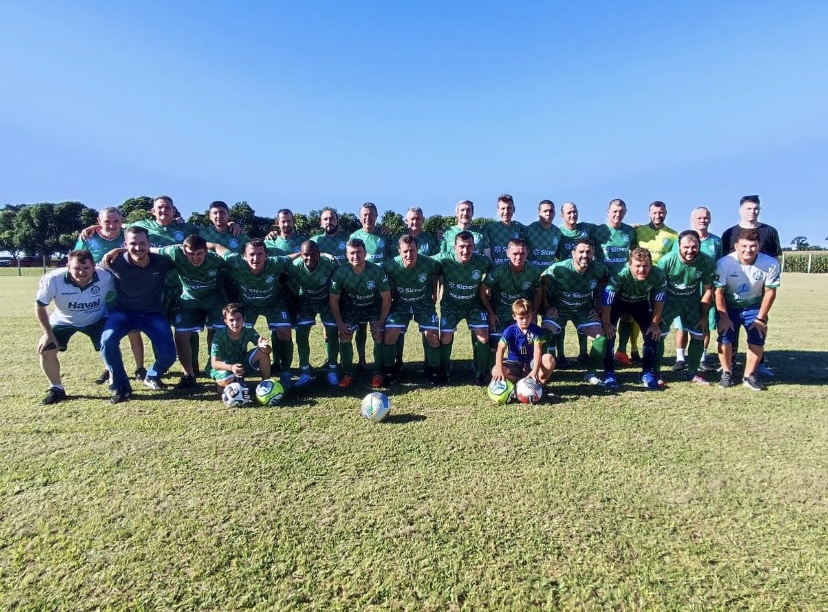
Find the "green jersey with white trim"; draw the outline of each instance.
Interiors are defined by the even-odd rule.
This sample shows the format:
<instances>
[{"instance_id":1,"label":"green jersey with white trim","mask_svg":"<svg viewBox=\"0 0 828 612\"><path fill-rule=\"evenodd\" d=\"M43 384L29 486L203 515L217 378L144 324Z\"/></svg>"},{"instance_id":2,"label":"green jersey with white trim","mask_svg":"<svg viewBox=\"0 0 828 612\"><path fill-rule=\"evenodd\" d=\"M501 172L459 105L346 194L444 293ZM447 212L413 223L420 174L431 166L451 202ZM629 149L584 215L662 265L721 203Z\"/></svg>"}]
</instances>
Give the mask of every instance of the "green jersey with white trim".
<instances>
[{"instance_id":1,"label":"green jersey with white trim","mask_svg":"<svg viewBox=\"0 0 828 612\"><path fill-rule=\"evenodd\" d=\"M424 255L418 255L415 264L412 268L406 268L400 255L384 264L384 268L389 280L393 303L397 305L414 305L424 301L432 301L432 294L433 280L440 275L440 265L436 260Z\"/></svg>"},{"instance_id":2,"label":"green jersey with white trim","mask_svg":"<svg viewBox=\"0 0 828 612\"><path fill-rule=\"evenodd\" d=\"M303 235L294 232L291 236L287 238L280 236L274 239L269 239L263 240L269 256L289 255L290 254L299 253L301 244L308 238Z\"/></svg>"},{"instance_id":3,"label":"green jersey with white trim","mask_svg":"<svg viewBox=\"0 0 828 612\"><path fill-rule=\"evenodd\" d=\"M517 272L513 271L509 263L493 267L490 273L485 276L483 283L490 288L490 302L493 309L503 324L508 324L512 316L512 306L515 300L523 298L528 300L531 305L534 301L535 294L540 285L541 270L526 261L523 270Z\"/></svg>"},{"instance_id":4,"label":"green jersey with white trim","mask_svg":"<svg viewBox=\"0 0 828 612\"><path fill-rule=\"evenodd\" d=\"M332 275L339 266L338 262L327 257L320 257L315 270L310 270L301 258L294 259L287 269L292 285L298 286L298 296L302 301L328 304L331 279Z\"/></svg>"},{"instance_id":5,"label":"green jersey with white trim","mask_svg":"<svg viewBox=\"0 0 828 612\"><path fill-rule=\"evenodd\" d=\"M444 232L443 237L440 245L441 253L454 252L455 239L458 234L464 231L468 231L474 237L474 252L483 255L484 249L489 248L489 243L487 238L481 229L462 229L456 225L447 228Z\"/></svg>"},{"instance_id":6,"label":"green jersey with white trim","mask_svg":"<svg viewBox=\"0 0 828 612\"><path fill-rule=\"evenodd\" d=\"M243 257L234 253L227 252L223 255L231 276L239 290L240 300L243 305L259 308L266 308L284 303L284 297L278 281L280 276L291 263L290 259L284 256L270 257L266 258L263 270L257 274L252 271Z\"/></svg>"},{"instance_id":7,"label":"green jersey with white trim","mask_svg":"<svg viewBox=\"0 0 828 612\"><path fill-rule=\"evenodd\" d=\"M496 265L502 264L508 262L506 254L507 247L510 240L518 238L526 239L526 228L521 222L513 221L508 225L498 221L490 221L483 226L483 233L486 235L491 253L492 263Z\"/></svg>"},{"instance_id":8,"label":"green jersey with white trim","mask_svg":"<svg viewBox=\"0 0 828 612\"><path fill-rule=\"evenodd\" d=\"M541 270L543 270L555 262L561 238L561 233L558 227L553 224L548 228L544 228L540 221L535 221L526 228L526 239L528 250L528 256L527 261Z\"/></svg>"},{"instance_id":9,"label":"green jersey with white trim","mask_svg":"<svg viewBox=\"0 0 828 612\"><path fill-rule=\"evenodd\" d=\"M124 233L122 229L118 236L113 239L108 239L102 236L96 231L92 237L86 240L79 237L74 248L77 250L82 249L87 250L91 253L94 263L99 263L105 254L111 250L124 247Z\"/></svg>"},{"instance_id":10,"label":"green jersey with white trim","mask_svg":"<svg viewBox=\"0 0 828 612\"><path fill-rule=\"evenodd\" d=\"M612 228L606 224L595 226L591 234L591 238L595 244L595 259L605 264L612 275L619 272L626 266L629 259L629 251L637 246L635 229L623 223L617 228Z\"/></svg>"},{"instance_id":11,"label":"green jersey with white trim","mask_svg":"<svg viewBox=\"0 0 828 612\"><path fill-rule=\"evenodd\" d=\"M417 236L411 236L414 238L417 248L419 254L429 256L439 254L440 250L440 246L435 236L422 230ZM392 245L391 246L392 249L396 249L400 238L408 232L404 232L396 236Z\"/></svg>"},{"instance_id":12,"label":"green jersey with white trim","mask_svg":"<svg viewBox=\"0 0 828 612\"><path fill-rule=\"evenodd\" d=\"M171 246L160 248L159 254L171 260L182 287L181 300L202 300L212 302L223 294L222 281L222 273L227 267L224 259L212 251L208 251L202 265L196 266L189 262L182 248L178 246Z\"/></svg>"},{"instance_id":13,"label":"green jersey with white trim","mask_svg":"<svg viewBox=\"0 0 828 612\"><path fill-rule=\"evenodd\" d=\"M690 264L683 261L678 252L671 252L662 257L657 265L666 273L667 293L670 300L677 299L688 299L698 301L701 296L703 286L712 285L715 269L715 260L700 252Z\"/></svg>"},{"instance_id":14,"label":"green jersey with white trim","mask_svg":"<svg viewBox=\"0 0 828 612\"><path fill-rule=\"evenodd\" d=\"M462 309L472 306L482 308L478 292L484 277L491 269L491 262L487 257L475 253L469 261L464 264L458 261L454 252L447 252L439 255L434 258L441 265L441 276L443 284L443 293L441 304L446 305L455 305Z\"/></svg>"},{"instance_id":15,"label":"green jersey with white trim","mask_svg":"<svg viewBox=\"0 0 828 612\"><path fill-rule=\"evenodd\" d=\"M229 331L226 327L217 329L211 343L210 352L211 357L215 357L224 362L230 364L240 363L245 364L249 345L258 346L259 334L251 327L244 326L242 329L240 337L234 341L229 335Z\"/></svg>"},{"instance_id":16,"label":"green jersey with white trim","mask_svg":"<svg viewBox=\"0 0 828 612\"><path fill-rule=\"evenodd\" d=\"M337 229L336 233L329 235L325 233L312 236L310 239L318 245L321 253L326 253L335 257L340 264L347 264L346 251L346 244L350 236L349 233L341 229Z\"/></svg>"},{"instance_id":17,"label":"green jersey with white trim","mask_svg":"<svg viewBox=\"0 0 828 612\"><path fill-rule=\"evenodd\" d=\"M196 226L190 223L182 223L174 222L166 226L162 226L155 219L147 219L130 224L130 227L141 227L147 230L150 244L150 246L158 248L183 243L184 239L191 235L200 235L200 229Z\"/></svg>"},{"instance_id":18,"label":"green jersey with white trim","mask_svg":"<svg viewBox=\"0 0 828 612\"><path fill-rule=\"evenodd\" d=\"M369 308L382 302L381 293L390 290L389 281L382 267L367 260L361 273L357 273L351 265L341 266L334 271L331 282L330 295L339 295L341 300L345 300L347 306L354 308Z\"/></svg>"},{"instance_id":19,"label":"green jersey with white trim","mask_svg":"<svg viewBox=\"0 0 828 612\"><path fill-rule=\"evenodd\" d=\"M667 291L665 272L660 268L653 266L645 279L641 282L635 278L629 266L625 266L621 271L611 276L607 284L605 291L609 293L615 293L615 298L630 302L643 302L652 300L657 301L663 301Z\"/></svg>"},{"instance_id":20,"label":"green jersey with white trim","mask_svg":"<svg viewBox=\"0 0 828 612\"><path fill-rule=\"evenodd\" d=\"M569 315L591 311L597 301L597 292L600 286L606 282L608 274L607 268L601 263L593 261L583 271L576 270L572 258L552 265L543 272L542 280L545 287L549 305L557 309L560 315Z\"/></svg>"},{"instance_id":21,"label":"green jersey with white trim","mask_svg":"<svg viewBox=\"0 0 828 612\"><path fill-rule=\"evenodd\" d=\"M350 239L360 239L365 243L366 251L366 260L377 265L381 265L393 257L389 243L389 239L380 232L378 227L374 231L369 233L362 229L357 230L350 235Z\"/></svg>"},{"instance_id":22,"label":"green jersey with white trim","mask_svg":"<svg viewBox=\"0 0 828 612\"><path fill-rule=\"evenodd\" d=\"M557 258L560 262L572 258L572 251L580 240L585 239L592 239L591 235L595 227L594 223L578 222L574 229L569 229L564 226L560 227L561 240L558 247Z\"/></svg>"},{"instance_id":23,"label":"green jersey with white trim","mask_svg":"<svg viewBox=\"0 0 828 612\"><path fill-rule=\"evenodd\" d=\"M243 254L245 245L250 239L246 233L241 233L235 237L229 228L224 231L220 232L216 229L214 225L210 224L209 226L199 228L199 235L203 237L207 242L219 244L236 253Z\"/></svg>"}]
</instances>

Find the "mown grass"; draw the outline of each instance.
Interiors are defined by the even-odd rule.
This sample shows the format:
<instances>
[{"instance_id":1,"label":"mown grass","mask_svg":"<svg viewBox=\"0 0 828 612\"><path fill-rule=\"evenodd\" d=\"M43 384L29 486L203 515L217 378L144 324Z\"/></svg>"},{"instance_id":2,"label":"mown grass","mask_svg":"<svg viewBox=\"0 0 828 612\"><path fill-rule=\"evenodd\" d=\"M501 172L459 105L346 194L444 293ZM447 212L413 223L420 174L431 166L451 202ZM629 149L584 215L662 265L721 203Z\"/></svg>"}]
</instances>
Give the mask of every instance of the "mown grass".
<instances>
[{"instance_id":1,"label":"mown grass","mask_svg":"<svg viewBox=\"0 0 828 612\"><path fill-rule=\"evenodd\" d=\"M346 395L322 387L287 398L283 409L224 409L207 388L193 397L147 391L124 405L108 405L105 390L91 384L101 367L85 340L76 339L63 360L69 402L50 407L38 405L46 387L32 351L39 331L31 313L36 277L0 278L6 309L0 325L2 349L0 469L0 608L13 610L374 609L419 610L470 609L524 609L821 610L828 606L828 422L826 418L828 358L821 333L828 286L819 276L786 274L772 318L770 359L778 374L767 393L694 387L674 381L664 393L646 393L631 384L614 396L581 385L579 371L556 374L554 388L563 401L535 407L492 406L466 373L470 349L462 333L455 345L457 387L426 389L413 374L391 394L394 410L386 423L375 425L359 418L358 400L367 390L364 381ZM419 342L407 342L408 362L416 363ZM634 373L622 370L622 380L632 383Z\"/></svg>"}]
</instances>

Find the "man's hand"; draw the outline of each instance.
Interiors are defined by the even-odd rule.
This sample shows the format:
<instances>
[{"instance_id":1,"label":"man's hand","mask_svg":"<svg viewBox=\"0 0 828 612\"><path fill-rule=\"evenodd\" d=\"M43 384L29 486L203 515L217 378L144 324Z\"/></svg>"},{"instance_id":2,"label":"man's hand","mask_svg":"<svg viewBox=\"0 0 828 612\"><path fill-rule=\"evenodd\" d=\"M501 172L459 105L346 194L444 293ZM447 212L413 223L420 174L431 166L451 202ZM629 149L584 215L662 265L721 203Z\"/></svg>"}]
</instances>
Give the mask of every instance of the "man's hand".
<instances>
[{"instance_id":1,"label":"man's hand","mask_svg":"<svg viewBox=\"0 0 828 612\"><path fill-rule=\"evenodd\" d=\"M720 314L719 323L718 321L717 328L719 334L723 334L729 331L735 329L732 322L727 314Z\"/></svg>"},{"instance_id":2,"label":"man's hand","mask_svg":"<svg viewBox=\"0 0 828 612\"><path fill-rule=\"evenodd\" d=\"M492 370L492 381L496 381L503 380L505 377L503 373L503 369L500 365L495 365Z\"/></svg>"},{"instance_id":3,"label":"man's hand","mask_svg":"<svg viewBox=\"0 0 828 612\"><path fill-rule=\"evenodd\" d=\"M79 235L82 240L88 240L95 236L95 233L102 228L99 224L95 224L85 228L81 231Z\"/></svg>"},{"instance_id":4,"label":"man's hand","mask_svg":"<svg viewBox=\"0 0 828 612\"><path fill-rule=\"evenodd\" d=\"M648 336L652 339L657 341L660 337L661 331L659 325L653 322L651 322L646 331L647 336Z\"/></svg>"},{"instance_id":5,"label":"man's hand","mask_svg":"<svg viewBox=\"0 0 828 612\"><path fill-rule=\"evenodd\" d=\"M37 354L42 354L46 351L58 349L58 344L56 338L52 331L43 334L39 340L37 346Z\"/></svg>"},{"instance_id":6,"label":"man's hand","mask_svg":"<svg viewBox=\"0 0 828 612\"><path fill-rule=\"evenodd\" d=\"M763 322L758 319L753 320L755 321L747 328L750 330L752 329L757 331L761 337L765 337L767 333L767 323Z\"/></svg>"},{"instance_id":7,"label":"man's hand","mask_svg":"<svg viewBox=\"0 0 828 612\"><path fill-rule=\"evenodd\" d=\"M238 224L232 221L228 221L227 225L230 229L232 236L236 237L242 233L242 227Z\"/></svg>"},{"instance_id":8,"label":"man's hand","mask_svg":"<svg viewBox=\"0 0 828 612\"><path fill-rule=\"evenodd\" d=\"M616 327L610 323L611 324L604 325L604 331L607 338L610 342L613 341L616 335Z\"/></svg>"},{"instance_id":9,"label":"man's hand","mask_svg":"<svg viewBox=\"0 0 828 612\"><path fill-rule=\"evenodd\" d=\"M548 318L557 319L558 317L558 312L557 308L553 307L549 307L546 311L545 317Z\"/></svg>"},{"instance_id":10,"label":"man's hand","mask_svg":"<svg viewBox=\"0 0 828 612\"><path fill-rule=\"evenodd\" d=\"M104 255L101 260L101 264L105 267L112 267L115 260L121 254L126 252L126 249L122 248L117 248L111 250Z\"/></svg>"},{"instance_id":11,"label":"man's hand","mask_svg":"<svg viewBox=\"0 0 828 612\"><path fill-rule=\"evenodd\" d=\"M244 366L239 363L231 365L231 371L235 377L243 377L245 372Z\"/></svg>"}]
</instances>

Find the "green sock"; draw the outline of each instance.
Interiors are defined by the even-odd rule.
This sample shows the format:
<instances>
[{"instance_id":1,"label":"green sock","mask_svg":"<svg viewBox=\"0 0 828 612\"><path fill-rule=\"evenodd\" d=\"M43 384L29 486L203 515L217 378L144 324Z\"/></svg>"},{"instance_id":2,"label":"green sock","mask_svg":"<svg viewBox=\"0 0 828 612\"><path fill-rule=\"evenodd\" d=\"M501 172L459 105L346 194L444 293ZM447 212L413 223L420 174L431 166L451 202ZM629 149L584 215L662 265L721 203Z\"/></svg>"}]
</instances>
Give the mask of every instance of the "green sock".
<instances>
[{"instance_id":1,"label":"green sock","mask_svg":"<svg viewBox=\"0 0 828 612\"><path fill-rule=\"evenodd\" d=\"M367 336L367 328L364 324L360 324L355 334L356 340L357 354L364 357L366 352Z\"/></svg>"},{"instance_id":2,"label":"green sock","mask_svg":"<svg viewBox=\"0 0 828 612\"><path fill-rule=\"evenodd\" d=\"M340 360L344 376L352 374L353 366L353 344L350 342L340 342L339 346L341 359Z\"/></svg>"},{"instance_id":3,"label":"green sock","mask_svg":"<svg viewBox=\"0 0 828 612\"><path fill-rule=\"evenodd\" d=\"M694 374L697 372L704 353L703 341L700 339L694 339L691 335L687 354L688 360L688 371Z\"/></svg>"},{"instance_id":4,"label":"green sock","mask_svg":"<svg viewBox=\"0 0 828 612\"><path fill-rule=\"evenodd\" d=\"M399 346L399 342L395 345L390 345L382 344L382 365L384 369L389 370L395 365L395 361L398 355Z\"/></svg>"},{"instance_id":5,"label":"green sock","mask_svg":"<svg viewBox=\"0 0 828 612\"><path fill-rule=\"evenodd\" d=\"M293 352L294 346L292 340L278 340L279 350L279 358L281 367L283 372L288 372L291 368L293 357Z\"/></svg>"},{"instance_id":6,"label":"green sock","mask_svg":"<svg viewBox=\"0 0 828 612\"><path fill-rule=\"evenodd\" d=\"M602 335L593 339L591 348L589 354L589 366L592 371L597 371L603 364L604 353L606 346L607 337Z\"/></svg>"},{"instance_id":7,"label":"green sock","mask_svg":"<svg viewBox=\"0 0 828 612\"><path fill-rule=\"evenodd\" d=\"M441 356L441 352L440 347L432 347L426 344L425 350L425 354L426 362L429 368L436 369L440 368Z\"/></svg>"},{"instance_id":8,"label":"green sock","mask_svg":"<svg viewBox=\"0 0 828 612\"><path fill-rule=\"evenodd\" d=\"M478 376L482 377L489 373L492 369L488 367L490 357L492 354L487 343L477 342L477 346L475 348L475 360L477 367Z\"/></svg>"},{"instance_id":9,"label":"green sock","mask_svg":"<svg viewBox=\"0 0 828 612\"><path fill-rule=\"evenodd\" d=\"M560 356L565 356L565 323L559 333L553 335L550 341L549 345L550 349L554 346L555 350L555 355Z\"/></svg>"},{"instance_id":10,"label":"green sock","mask_svg":"<svg viewBox=\"0 0 828 612\"><path fill-rule=\"evenodd\" d=\"M398 362L402 363L403 359L405 342L405 334L401 333L396 343L395 352L394 357L392 361L386 361L385 365L390 367L391 366Z\"/></svg>"},{"instance_id":11,"label":"green sock","mask_svg":"<svg viewBox=\"0 0 828 612\"><path fill-rule=\"evenodd\" d=\"M199 334L196 332L190 334L189 342L192 353L191 358L191 364L193 365L194 373L197 373L199 368Z\"/></svg>"},{"instance_id":12,"label":"green sock","mask_svg":"<svg viewBox=\"0 0 828 612\"><path fill-rule=\"evenodd\" d=\"M447 344L441 344L440 351L440 367L443 373L448 377L450 373L450 365L453 341L453 340Z\"/></svg>"},{"instance_id":13,"label":"green sock","mask_svg":"<svg viewBox=\"0 0 828 612\"><path fill-rule=\"evenodd\" d=\"M664 343L664 339L663 337L658 340L655 354L655 358L653 368L653 372L656 373L660 372L661 365L665 349Z\"/></svg>"},{"instance_id":14,"label":"green sock","mask_svg":"<svg viewBox=\"0 0 828 612\"><path fill-rule=\"evenodd\" d=\"M617 349L619 352L626 353L628 343L632 332L632 323L620 320L618 326L618 345Z\"/></svg>"},{"instance_id":15,"label":"green sock","mask_svg":"<svg viewBox=\"0 0 828 612\"><path fill-rule=\"evenodd\" d=\"M587 355L587 342L588 338L586 334L581 334L577 334L578 338L579 346L579 356L583 355Z\"/></svg>"},{"instance_id":16,"label":"green sock","mask_svg":"<svg viewBox=\"0 0 828 612\"><path fill-rule=\"evenodd\" d=\"M337 329L329 328L326 331L325 348L329 366L335 367L338 361L339 356L340 346Z\"/></svg>"},{"instance_id":17,"label":"green sock","mask_svg":"<svg viewBox=\"0 0 828 612\"><path fill-rule=\"evenodd\" d=\"M300 367L304 368L309 366L310 347L309 344L310 326L303 325L296 328L296 344Z\"/></svg>"},{"instance_id":18,"label":"green sock","mask_svg":"<svg viewBox=\"0 0 828 612\"><path fill-rule=\"evenodd\" d=\"M383 352L383 344L374 342L372 351L374 364L374 372L381 372L384 363Z\"/></svg>"}]
</instances>

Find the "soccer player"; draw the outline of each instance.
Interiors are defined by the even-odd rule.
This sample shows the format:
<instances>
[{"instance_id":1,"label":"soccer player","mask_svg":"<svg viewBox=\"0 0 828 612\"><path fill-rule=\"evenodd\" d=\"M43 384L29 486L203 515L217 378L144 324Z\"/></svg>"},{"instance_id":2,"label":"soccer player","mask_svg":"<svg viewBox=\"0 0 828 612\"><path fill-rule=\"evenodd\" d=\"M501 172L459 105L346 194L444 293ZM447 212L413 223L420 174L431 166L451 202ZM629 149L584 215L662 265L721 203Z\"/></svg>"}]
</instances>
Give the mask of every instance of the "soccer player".
<instances>
[{"instance_id":1,"label":"soccer player","mask_svg":"<svg viewBox=\"0 0 828 612\"><path fill-rule=\"evenodd\" d=\"M426 372L432 384L437 385L444 383L440 369L440 352L439 323L435 307L440 266L434 258L419 254L416 239L409 235L402 235L398 241L398 256L383 265L389 281L391 293L391 306L385 326L383 353L383 360L386 364L395 362L396 352L395 346L413 318L424 338L424 345ZM393 380L393 373L387 370L386 375L389 380Z\"/></svg>"},{"instance_id":2,"label":"soccer player","mask_svg":"<svg viewBox=\"0 0 828 612\"><path fill-rule=\"evenodd\" d=\"M651 256L647 249L635 248L630 251L628 264L618 272L612 274L603 292L602 307L602 321L608 341L604 356L605 386L615 389L619 387L614 370L614 356L613 345L616 334L616 325L621 316L628 315L639 325L643 332L643 352L641 381L647 390L655 390L664 386L656 370L656 352L661 332L660 328L666 291L666 282L664 272L660 269L653 266Z\"/></svg>"},{"instance_id":3,"label":"soccer player","mask_svg":"<svg viewBox=\"0 0 828 612\"><path fill-rule=\"evenodd\" d=\"M510 325L513 318L512 307L517 299L526 299L531 305L533 320L535 322L542 305L543 297L540 278L542 271L527 261L528 248L524 239L517 238L509 241L507 249L507 263L495 266L491 270L484 278L479 291L480 302L488 313L489 331L490 361L485 371L489 371L493 363L500 338L505 328Z\"/></svg>"},{"instance_id":4,"label":"soccer player","mask_svg":"<svg viewBox=\"0 0 828 612\"><path fill-rule=\"evenodd\" d=\"M484 248L484 254L491 259L493 265L505 264L508 260L506 254L507 247L510 240L517 238L526 238L526 228L522 223L513 220L515 209L513 198L508 194L501 194L497 201L497 213L499 220L486 223L482 229L488 242L488 248Z\"/></svg>"},{"instance_id":5,"label":"soccer player","mask_svg":"<svg viewBox=\"0 0 828 612\"><path fill-rule=\"evenodd\" d=\"M703 338L709 335L708 321L713 299L712 288L715 260L700 251L700 238L696 230L685 230L679 236L677 251L673 251L662 257L656 265L665 272L667 287L667 295L663 309L661 325L662 336L656 356L656 371L663 355L664 347L664 337L669 333L670 325L690 336L688 356L688 379L697 385L709 386L708 382L698 373L703 353Z\"/></svg>"},{"instance_id":6,"label":"soccer player","mask_svg":"<svg viewBox=\"0 0 828 612\"><path fill-rule=\"evenodd\" d=\"M383 373L385 366L383 355L383 336L384 328L391 304L391 297L388 279L382 267L366 259L365 243L361 239L350 238L347 244L348 265L339 267L332 276L329 299L330 309L339 330L340 355L343 374L338 387L348 387L352 382L353 354L352 338L359 324L367 323L370 327L374 345L374 372L371 379L370 386L375 389L383 387Z\"/></svg>"},{"instance_id":7,"label":"soccer player","mask_svg":"<svg viewBox=\"0 0 828 612\"><path fill-rule=\"evenodd\" d=\"M544 289L544 306L542 327L554 336L561 333L568 322L572 322L580 336L592 339L584 380L596 386L603 383L596 373L603 360L606 344L606 340L600 314L600 297L608 275L606 267L601 263L594 260L594 246L588 238L582 238L574 244L570 257L547 268L542 274L541 278Z\"/></svg>"},{"instance_id":8,"label":"soccer player","mask_svg":"<svg viewBox=\"0 0 828 612\"><path fill-rule=\"evenodd\" d=\"M744 327L747 334L748 348L743 380L743 385L757 392L767 388L756 376L758 366L764 353L764 346L768 328L768 315L776 297L776 291L780 283L780 267L775 257L759 252L760 238L758 230L751 228L742 228L738 236L735 251L719 259L716 265L714 284L719 336L718 341L719 358L722 371L720 387L733 387L732 357L735 332L738 327Z\"/></svg>"},{"instance_id":9,"label":"soccer player","mask_svg":"<svg viewBox=\"0 0 828 612\"><path fill-rule=\"evenodd\" d=\"M514 323L506 326L498 342L494 365L491 371L491 380L500 380L507 379L514 382L525 377L531 378L543 386L548 382L552 375L555 365L555 357L545 351L546 336L541 327L534 323L535 316L531 303L525 299L517 299L511 307Z\"/></svg>"},{"instance_id":10,"label":"soccer player","mask_svg":"<svg viewBox=\"0 0 828 612\"><path fill-rule=\"evenodd\" d=\"M267 337L259 335L252 326L246 324L243 306L238 303L229 303L222 308L223 325L214 336L210 347L211 363L210 376L216 383L218 393L221 394L222 390L232 382L239 381L258 372L263 381L270 378L271 370L271 347ZM252 350L247 348L253 344Z\"/></svg>"},{"instance_id":11,"label":"soccer player","mask_svg":"<svg viewBox=\"0 0 828 612\"><path fill-rule=\"evenodd\" d=\"M483 254L488 247L488 241L484 232L477 230L472 227L474 212L474 205L472 201L468 200L462 200L457 203L455 208L456 220L456 224L446 229L443 234L440 246L441 248L441 253L453 253L455 246L455 239L458 234L464 231L469 232L473 237L475 248L475 253Z\"/></svg>"},{"instance_id":12,"label":"soccer player","mask_svg":"<svg viewBox=\"0 0 828 612\"><path fill-rule=\"evenodd\" d=\"M438 254L440 250L439 242L435 236L423 230L423 225L425 220L423 210L419 207L413 206L408 209L404 220L406 228L402 235L408 235L414 238L418 253L422 255L430 256Z\"/></svg>"},{"instance_id":13,"label":"soccer player","mask_svg":"<svg viewBox=\"0 0 828 612\"><path fill-rule=\"evenodd\" d=\"M442 286L440 308L441 313L440 326L442 380L449 381L452 346L457 325L464 318L473 335L473 350L477 385L487 385L489 354L488 340L489 336L489 325L486 311L479 298L479 289L484 277L491 269L491 263L488 258L475 252L473 234L464 231L455 236L454 252L442 253L436 257L441 266L441 274L440 281Z\"/></svg>"},{"instance_id":14,"label":"soccer player","mask_svg":"<svg viewBox=\"0 0 828 612\"><path fill-rule=\"evenodd\" d=\"M275 221L279 229L279 235L274 239L265 239L265 244L269 256L280 255L299 254L301 243L308 239L304 235L298 234L295 230L295 219L291 210L286 208L278 210Z\"/></svg>"},{"instance_id":15,"label":"soccer player","mask_svg":"<svg viewBox=\"0 0 828 612\"><path fill-rule=\"evenodd\" d=\"M208 209L209 226L199 228L198 233L209 243L219 244L236 253L243 253L244 246L250 239L248 235L242 231L240 227L230 221L229 206L223 201L212 201Z\"/></svg>"},{"instance_id":16,"label":"soccer player","mask_svg":"<svg viewBox=\"0 0 828 612\"><path fill-rule=\"evenodd\" d=\"M125 232L125 252L109 261L105 256L101 263L115 276L116 299L105 324L101 339L102 357L111 374L110 389L112 393L110 402L115 404L128 400L132 391L123 363L119 341L131 330L140 330L149 337L155 353L156 361L148 370L143 382L145 386L155 390L163 388L161 377L174 362L176 355L175 346L164 307L163 294L166 273L173 267L168 259L150 252L149 236L144 227L130 226Z\"/></svg>"},{"instance_id":17,"label":"soccer player","mask_svg":"<svg viewBox=\"0 0 828 612\"><path fill-rule=\"evenodd\" d=\"M544 270L555 261L561 238L561 234L557 226L553 224L555 213L555 204L550 200L541 200L538 205L538 220L530 224L526 229L526 243L528 250L528 262L540 270Z\"/></svg>"},{"instance_id":18,"label":"soccer player","mask_svg":"<svg viewBox=\"0 0 828 612\"><path fill-rule=\"evenodd\" d=\"M320 249L318 243L306 239L300 246L300 257L294 259L287 272L291 280L291 285L297 287L299 308L296 318L296 340L300 369L300 376L294 384L299 388L311 382L312 378L310 370L310 345L309 341L310 329L314 324L318 314L324 329L325 346L328 369L327 380L333 387L338 385L337 365L339 350L339 343L337 325L329 307L329 292L332 275L339 265L336 259L330 254L320 258Z\"/></svg>"},{"instance_id":19,"label":"soccer player","mask_svg":"<svg viewBox=\"0 0 828 612\"><path fill-rule=\"evenodd\" d=\"M49 381L50 388L42 403L46 405L60 402L66 398L57 355L59 351L66 351L69 339L78 331L89 337L95 350L100 350L100 342L106 316L106 297L114 288L114 280L107 270L96 268L91 252L77 249L70 252L67 257L67 267L46 273L41 279L35 301L35 315L43 333L36 346L42 371ZM47 308L53 301L56 306L50 315Z\"/></svg>"},{"instance_id":20,"label":"soccer player","mask_svg":"<svg viewBox=\"0 0 828 612\"><path fill-rule=\"evenodd\" d=\"M346 250L346 244L350 236L350 234L339 227L339 219L337 211L330 207L324 207L320 214L320 225L323 231L322 234L312 236L310 240L318 244L320 252L330 254L341 264L347 263Z\"/></svg>"}]
</instances>

